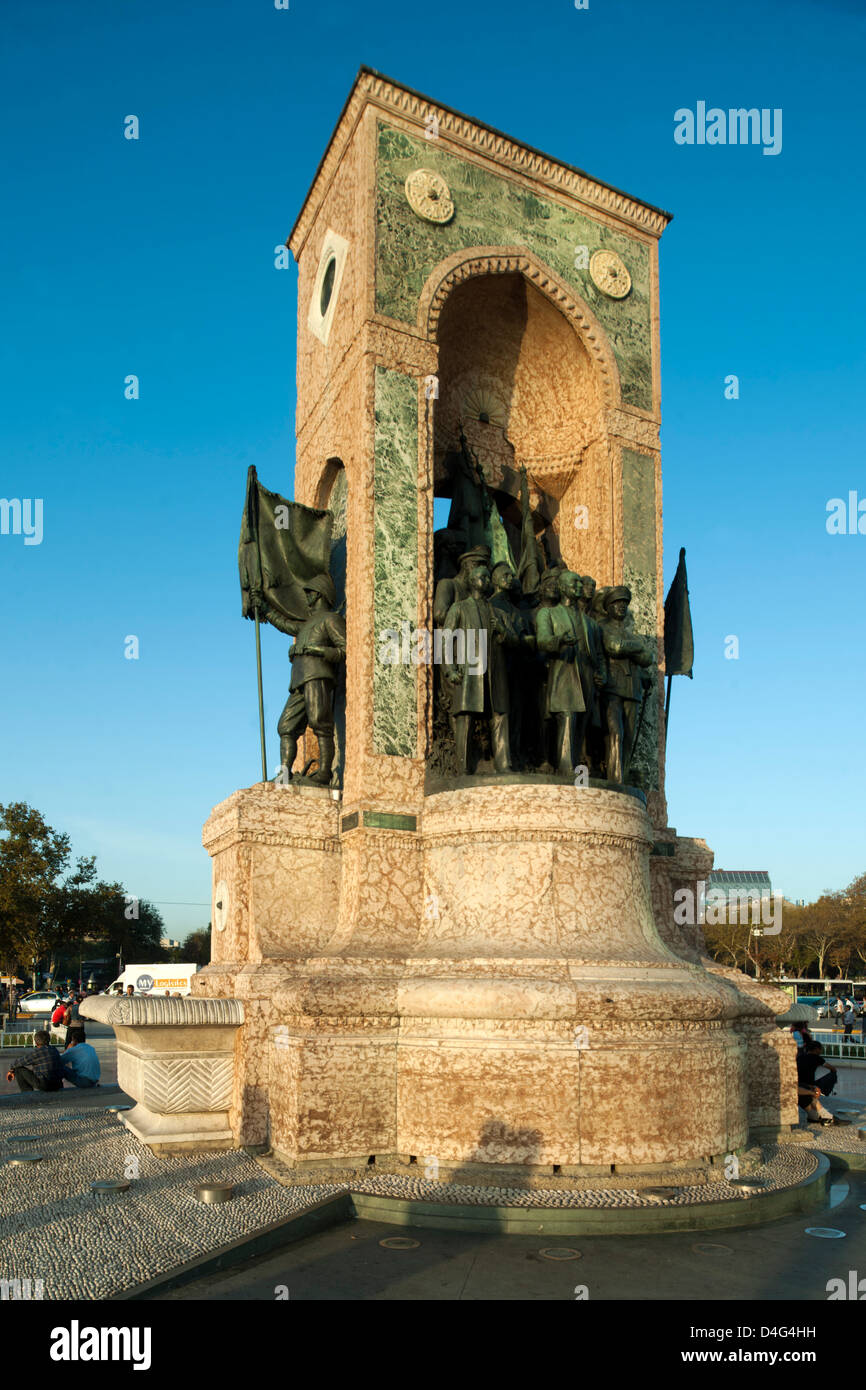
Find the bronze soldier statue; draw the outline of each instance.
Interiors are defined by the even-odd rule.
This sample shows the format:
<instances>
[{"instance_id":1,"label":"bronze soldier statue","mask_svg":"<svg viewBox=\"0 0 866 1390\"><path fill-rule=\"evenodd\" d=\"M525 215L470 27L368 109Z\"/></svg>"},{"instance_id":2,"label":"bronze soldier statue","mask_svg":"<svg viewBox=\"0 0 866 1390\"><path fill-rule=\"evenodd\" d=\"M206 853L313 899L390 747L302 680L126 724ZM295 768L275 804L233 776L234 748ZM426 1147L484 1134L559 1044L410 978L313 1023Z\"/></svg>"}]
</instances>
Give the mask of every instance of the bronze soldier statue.
<instances>
[{"instance_id":1,"label":"bronze soldier statue","mask_svg":"<svg viewBox=\"0 0 866 1390\"><path fill-rule=\"evenodd\" d=\"M435 626L440 627L454 603L467 597L470 591L469 578L471 571L479 565L489 566L491 554L489 546L478 545L460 555L458 573L453 577L443 577L437 582L434 593L433 616Z\"/></svg>"},{"instance_id":2,"label":"bronze soldier statue","mask_svg":"<svg viewBox=\"0 0 866 1390\"><path fill-rule=\"evenodd\" d=\"M493 591L489 604L500 614L506 627L505 658L509 698L509 717L512 766L523 766L526 760L524 724L526 718L531 717L527 697L532 688L532 677L535 661L536 639L527 611L517 605L522 597L519 583L510 565L500 561L491 572Z\"/></svg>"},{"instance_id":3,"label":"bronze soldier statue","mask_svg":"<svg viewBox=\"0 0 866 1390\"><path fill-rule=\"evenodd\" d=\"M288 655L292 665L289 697L279 720L281 772L290 780L297 751L298 736L309 726L317 737L319 750L318 769L308 780L316 785L330 785L335 752L333 698L337 664L346 658L346 627L344 618L333 611L336 603L335 585L329 575L321 574L305 583L304 592L310 612L310 617L300 623L287 619L263 598L258 597L261 616L279 630L297 638Z\"/></svg>"},{"instance_id":4,"label":"bronze soldier statue","mask_svg":"<svg viewBox=\"0 0 866 1390\"><path fill-rule=\"evenodd\" d=\"M543 602L536 615L536 636L539 651L550 657L545 696L545 716L556 720L556 740L555 767L561 775L573 776L576 746L576 718L586 712L577 657L579 636L582 617L574 601L574 588L569 586L570 579L577 581L579 577L563 570L558 577L545 575L541 585ZM551 596L554 583L558 588L561 602L552 604L544 601ZM570 592L570 602L565 602L565 595Z\"/></svg>"},{"instance_id":5,"label":"bronze soldier statue","mask_svg":"<svg viewBox=\"0 0 866 1390\"><path fill-rule=\"evenodd\" d=\"M495 768L500 774L511 771L509 735L509 699L503 647L508 635L504 621L487 600L491 584L489 569L477 565L468 575L469 595L452 604L444 623L444 630L455 634L453 649L449 652L446 639L446 678L451 687L452 712L458 775L468 773L470 728L473 715L488 718ZM461 633L465 644L462 662L456 661L458 640ZM467 660L471 652L477 657L474 663Z\"/></svg>"},{"instance_id":6,"label":"bronze soldier statue","mask_svg":"<svg viewBox=\"0 0 866 1390\"><path fill-rule=\"evenodd\" d=\"M597 582L590 576L569 575L567 584L562 579L561 584L565 602L573 602L579 617L578 644L578 664L586 709L584 714L578 716L575 737L576 754L581 764L589 768L594 762L598 770L601 760L601 750L595 748L600 739L601 721L600 694L607 679L607 667L600 627L590 614Z\"/></svg>"},{"instance_id":7,"label":"bronze soldier statue","mask_svg":"<svg viewBox=\"0 0 866 1390\"><path fill-rule=\"evenodd\" d=\"M643 691L651 686L652 676L648 668L652 665L653 657L649 644L633 630L627 621L631 592L625 585L609 588L605 598L606 619L601 625L604 648L608 661L608 678L604 688L604 699L606 738L606 775L609 781L623 783L633 750L639 705Z\"/></svg>"}]
</instances>

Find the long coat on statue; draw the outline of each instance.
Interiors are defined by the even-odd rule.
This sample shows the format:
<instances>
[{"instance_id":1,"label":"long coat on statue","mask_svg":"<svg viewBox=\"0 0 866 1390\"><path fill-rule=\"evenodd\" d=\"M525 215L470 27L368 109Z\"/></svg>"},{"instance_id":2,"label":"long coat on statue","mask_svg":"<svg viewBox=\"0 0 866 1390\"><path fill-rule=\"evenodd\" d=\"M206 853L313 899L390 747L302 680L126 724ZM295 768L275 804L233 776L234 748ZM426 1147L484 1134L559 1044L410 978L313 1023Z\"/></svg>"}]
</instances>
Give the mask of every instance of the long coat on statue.
<instances>
[{"instance_id":1,"label":"long coat on statue","mask_svg":"<svg viewBox=\"0 0 866 1390\"><path fill-rule=\"evenodd\" d=\"M494 713L507 713L509 709L508 688L503 645L495 639L499 624L498 616L487 601L469 597L453 604L449 610L442 631L464 632L466 642L466 660L462 663L453 660L448 664L450 669L459 668L462 673L461 684L450 684L453 715L468 713L483 714L485 709L485 685L489 701L488 708ZM470 631L474 645L470 646ZM456 643L453 655L457 654Z\"/></svg>"},{"instance_id":2,"label":"long coat on statue","mask_svg":"<svg viewBox=\"0 0 866 1390\"><path fill-rule=\"evenodd\" d=\"M539 608L534 618L539 652L550 655L545 700L545 715L580 713L586 710L577 658L579 613L573 608L557 605ZM569 657L565 659L559 655L561 638L567 638Z\"/></svg>"}]
</instances>

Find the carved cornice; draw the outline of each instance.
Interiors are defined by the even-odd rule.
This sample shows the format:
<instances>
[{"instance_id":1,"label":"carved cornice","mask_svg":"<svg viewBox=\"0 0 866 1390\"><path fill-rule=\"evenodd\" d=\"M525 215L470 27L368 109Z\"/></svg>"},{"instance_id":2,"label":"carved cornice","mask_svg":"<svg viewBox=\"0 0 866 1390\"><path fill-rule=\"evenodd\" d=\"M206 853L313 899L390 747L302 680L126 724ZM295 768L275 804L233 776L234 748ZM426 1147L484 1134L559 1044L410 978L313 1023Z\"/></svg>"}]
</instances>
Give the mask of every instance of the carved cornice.
<instances>
[{"instance_id":1,"label":"carved cornice","mask_svg":"<svg viewBox=\"0 0 866 1390\"><path fill-rule=\"evenodd\" d=\"M438 122L438 138L443 144L460 146L573 198L657 239L670 221L670 215L545 154L459 112L442 105L367 68L361 69L341 115L287 243L297 259L300 254L325 191L331 182L353 132L368 104L417 124L423 134L428 117L435 115Z\"/></svg>"},{"instance_id":2,"label":"carved cornice","mask_svg":"<svg viewBox=\"0 0 866 1390\"><path fill-rule=\"evenodd\" d=\"M517 828L513 830L492 830L488 828L475 830L466 828L438 831L424 831L422 835L424 848L450 848L477 843L491 845L526 842L567 844L582 848L591 847L616 848L635 856L647 855L652 842L640 836L631 836L609 832L584 831L577 827L571 830Z\"/></svg>"},{"instance_id":3,"label":"carved cornice","mask_svg":"<svg viewBox=\"0 0 866 1390\"><path fill-rule=\"evenodd\" d=\"M449 295L455 286L475 276L520 273L550 299L571 322L598 371L605 407L610 411L621 406L621 390L618 366L606 333L587 305L544 263L520 247L481 246L456 252L436 267L426 282L419 299L418 326L430 339L437 338L440 315Z\"/></svg>"},{"instance_id":4,"label":"carved cornice","mask_svg":"<svg viewBox=\"0 0 866 1390\"><path fill-rule=\"evenodd\" d=\"M240 1026L244 1021L243 1003L232 998L218 998L146 996L115 998L108 996L98 996L85 1000L80 1007L82 1015L93 1020L121 1026L178 1026L191 1027Z\"/></svg>"},{"instance_id":5,"label":"carved cornice","mask_svg":"<svg viewBox=\"0 0 866 1390\"><path fill-rule=\"evenodd\" d=\"M340 841L338 833L332 838L299 835L263 831L255 827L236 826L219 836L209 840L205 846L212 857L225 850L241 845L253 846L260 845L283 849L313 850L328 853L340 853Z\"/></svg>"}]
</instances>

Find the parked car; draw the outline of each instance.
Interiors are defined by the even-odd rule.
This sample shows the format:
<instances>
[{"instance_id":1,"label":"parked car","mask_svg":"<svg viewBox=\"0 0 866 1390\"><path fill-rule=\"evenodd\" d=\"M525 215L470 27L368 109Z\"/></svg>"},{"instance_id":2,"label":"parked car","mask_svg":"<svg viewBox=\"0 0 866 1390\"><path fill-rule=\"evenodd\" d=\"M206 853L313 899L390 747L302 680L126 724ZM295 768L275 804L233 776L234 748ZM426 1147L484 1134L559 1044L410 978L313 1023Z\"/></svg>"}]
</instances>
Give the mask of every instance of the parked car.
<instances>
[{"instance_id":1,"label":"parked car","mask_svg":"<svg viewBox=\"0 0 866 1390\"><path fill-rule=\"evenodd\" d=\"M54 1010L59 996L54 991L34 991L23 996L18 1002L18 1012L36 1013L50 1013Z\"/></svg>"}]
</instances>

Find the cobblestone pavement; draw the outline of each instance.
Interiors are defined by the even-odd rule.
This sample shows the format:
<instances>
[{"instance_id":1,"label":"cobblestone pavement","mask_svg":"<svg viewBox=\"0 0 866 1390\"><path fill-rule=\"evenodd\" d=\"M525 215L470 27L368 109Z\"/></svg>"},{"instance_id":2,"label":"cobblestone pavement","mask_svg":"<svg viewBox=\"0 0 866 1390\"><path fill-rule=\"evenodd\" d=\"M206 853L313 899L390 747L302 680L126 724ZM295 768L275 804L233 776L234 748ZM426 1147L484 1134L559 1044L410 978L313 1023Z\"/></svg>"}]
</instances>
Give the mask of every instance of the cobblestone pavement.
<instances>
[{"instance_id":1,"label":"cobblestone pavement","mask_svg":"<svg viewBox=\"0 0 866 1390\"><path fill-rule=\"evenodd\" d=\"M125 1100L121 1095L69 1091L48 1101L37 1098L0 1104L0 1279L42 1279L46 1299L103 1299L291 1215L324 1198L347 1190L454 1204L581 1208L663 1205L682 1206L698 1202L747 1200L743 1192L724 1180L671 1186L667 1195L625 1186L626 1181L545 1186L542 1177L520 1187L482 1187L459 1181L439 1182L397 1173L340 1173L323 1182L312 1181L270 1158L258 1162L239 1151L156 1159L104 1106ZM853 1126L804 1130L797 1143L769 1146L741 1155L741 1172L758 1179L766 1191L801 1181L817 1166L813 1148L864 1152L855 1114ZM866 1107L866 1069L840 1068L839 1094L827 1101L830 1109ZM202 1205L193 1194L196 1183L205 1180L234 1182L237 1197L227 1204ZM90 1192L91 1181L125 1175L132 1181L128 1192L99 1197ZM42 1152L43 1162L18 1164L11 1161L18 1152ZM113 1049L113 1037L98 1040L100 1048ZM15 1135L33 1136L9 1143Z\"/></svg>"},{"instance_id":2,"label":"cobblestone pavement","mask_svg":"<svg viewBox=\"0 0 866 1390\"><path fill-rule=\"evenodd\" d=\"M77 1108L35 1104L27 1107L10 1105L0 1108L0 1279L42 1280L46 1299L102 1299L287 1217L314 1201L341 1190L339 1184L318 1187L315 1194L282 1186L241 1151L157 1159L105 1108L97 1105L91 1104ZM235 1183L237 1196L230 1202L210 1205L200 1203L193 1194L196 1184L205 1180ZM101 1196L89 1191L95 1179L120 1177L137 1173L127 1192ZM43 1153L43 1162L18 1164L10 1161L17 1152ZM8 1142L15 1135L34 1136L22 1142Z\"/></svg>"}]
</instances>

